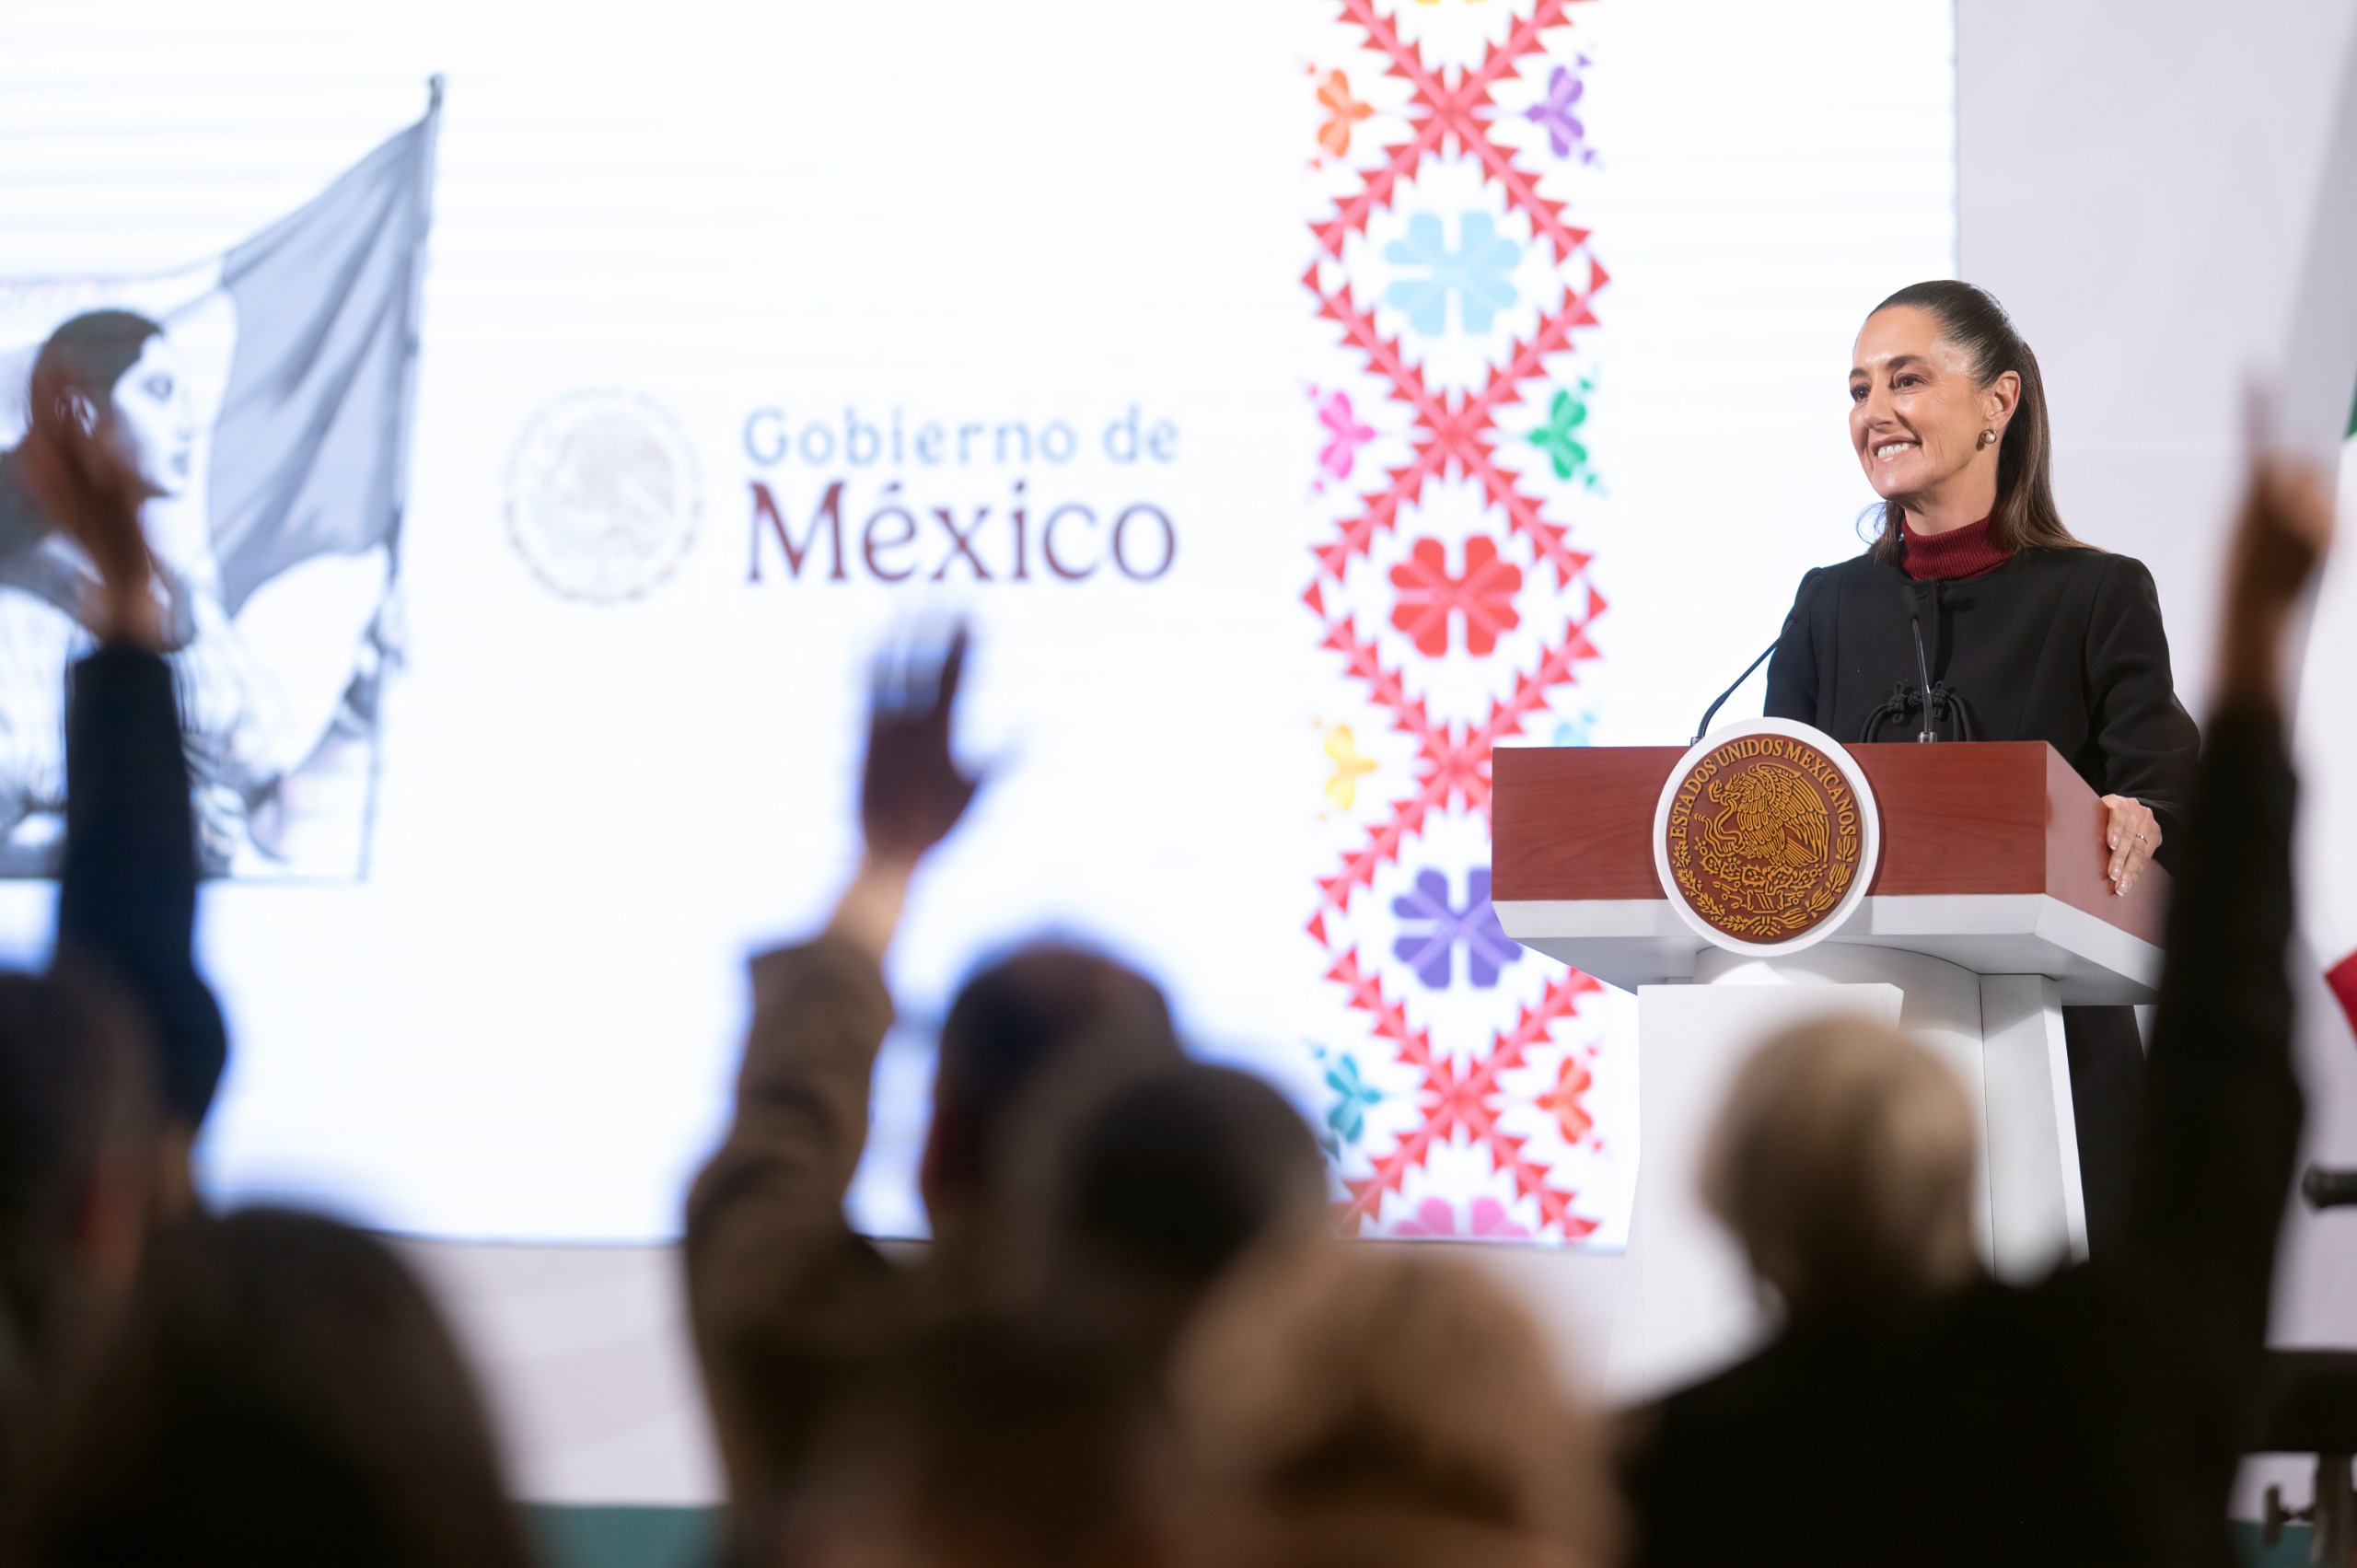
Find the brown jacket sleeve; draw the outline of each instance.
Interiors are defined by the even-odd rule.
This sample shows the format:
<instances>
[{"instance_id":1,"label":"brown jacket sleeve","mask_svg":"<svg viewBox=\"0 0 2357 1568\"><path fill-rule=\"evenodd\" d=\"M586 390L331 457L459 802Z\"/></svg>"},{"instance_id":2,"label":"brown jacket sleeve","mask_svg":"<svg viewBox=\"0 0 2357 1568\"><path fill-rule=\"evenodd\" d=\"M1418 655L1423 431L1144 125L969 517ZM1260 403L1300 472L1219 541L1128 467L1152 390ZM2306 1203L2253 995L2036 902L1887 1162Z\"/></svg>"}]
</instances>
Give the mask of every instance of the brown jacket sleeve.
<instances>
[{"instance_id":1,"label":"brown jacket sleeve","mask_svg":"<svg viewBox=\"0 0 2357 1568\"><path fill-rule=\"evenodd\" d=\"M898 1318L901 1292L896 1270L845 1224L842 1204L867 1140L872 1067L894 1014L877 966L853 946L824 936L807 945L767 953L750 965L755 1005L737 1083L736 1111L726 1138L690 1190L685 1223L684 1260L693 1330L733 1498L741 1505L768 1493L796 1466L830 1399Z\"/></svg>"}]
</instances>

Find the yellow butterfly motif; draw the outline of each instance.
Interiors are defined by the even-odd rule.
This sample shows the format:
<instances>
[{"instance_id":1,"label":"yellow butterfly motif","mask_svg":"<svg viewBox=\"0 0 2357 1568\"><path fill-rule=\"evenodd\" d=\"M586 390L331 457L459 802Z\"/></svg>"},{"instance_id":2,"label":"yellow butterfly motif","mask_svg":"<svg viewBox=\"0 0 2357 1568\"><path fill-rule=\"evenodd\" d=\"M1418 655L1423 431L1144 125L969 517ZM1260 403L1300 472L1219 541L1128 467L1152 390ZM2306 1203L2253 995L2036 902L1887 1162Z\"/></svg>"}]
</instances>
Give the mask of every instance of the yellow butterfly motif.
<instances>
[{"instance_id":1,"label":"yellow butterfly motif","mask_svg":"<svg viewBox=\"0 0 2357 1568\"><path fill-rule=\"evenodd\" d=\"M1359 750L1353 730L1347 724L1326 726L1325 750L1333 766L1333 772L1325 786L1325 793L1338 809L1350 810L1354 805L1358 780L1377 771L1378 764Z\"/></svg>"}]
</instances>

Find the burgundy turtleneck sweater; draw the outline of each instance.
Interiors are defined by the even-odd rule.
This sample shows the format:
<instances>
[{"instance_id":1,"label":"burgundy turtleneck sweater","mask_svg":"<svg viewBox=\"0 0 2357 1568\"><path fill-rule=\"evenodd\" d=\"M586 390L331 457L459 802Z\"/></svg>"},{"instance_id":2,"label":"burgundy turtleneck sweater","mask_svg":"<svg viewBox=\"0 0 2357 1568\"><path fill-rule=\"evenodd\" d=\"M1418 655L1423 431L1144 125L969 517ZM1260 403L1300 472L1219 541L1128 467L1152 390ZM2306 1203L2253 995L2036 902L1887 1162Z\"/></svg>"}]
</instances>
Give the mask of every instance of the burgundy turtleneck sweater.
<instances>
[{"instance_id":1,"label":"burgundy turtleneck sweater","mask_svg":"<svg viewBox=\"0 0 2357 1568\"><path fill-rule=\"evenodd\" d=\"M1905 551L1902 563L1909 577L1915 580L1956 580L1976 576L1993 570L2011 558L2011 552L1999 550L1990 541L1991 519L1985 517L1970 525L1939 534L1922 534L1902 519Z\"/></svg>"}]
</instances>

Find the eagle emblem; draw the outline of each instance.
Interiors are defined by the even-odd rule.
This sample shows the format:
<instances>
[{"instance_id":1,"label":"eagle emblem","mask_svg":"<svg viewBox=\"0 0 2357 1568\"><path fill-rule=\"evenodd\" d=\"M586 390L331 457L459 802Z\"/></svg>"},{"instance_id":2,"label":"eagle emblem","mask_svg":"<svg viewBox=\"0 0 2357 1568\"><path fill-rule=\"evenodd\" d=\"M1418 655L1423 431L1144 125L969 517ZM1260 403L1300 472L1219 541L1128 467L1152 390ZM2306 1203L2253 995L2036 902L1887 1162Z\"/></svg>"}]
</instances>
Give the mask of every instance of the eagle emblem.
<instances>
[{"instance_id":1,"label":"eagle emblem","mask_svg":"<svg viewBox=\"0 0 2357 1568\"><path fill-rule=\"evenodd\" d=\"M1693 761L1681 777L1673 779L1665 805L1663 852L1673 892L1713 930L1744 944L1781 944L1804 935L1828 920L1854 885L1863 855L1861 801L1840 766L1821 748L1797 737L1771 733L1736 737Z\"/></svg>"},{"instance_id":2,"label":"eagle emblem","mask_svg":"<svg viewBox=\"0 0 2357 1568\"><path fill-rule=\"evenodd\" d=\"M1744 772L1714 780L1708 796L1722 809L1705 830L1711 846L1723 857L1759 865L1765 876L1781 881L1820 865L1828 851L1829 819L1824 799L1795 769L1767 761Z\"/></svg>"}]
</instances>

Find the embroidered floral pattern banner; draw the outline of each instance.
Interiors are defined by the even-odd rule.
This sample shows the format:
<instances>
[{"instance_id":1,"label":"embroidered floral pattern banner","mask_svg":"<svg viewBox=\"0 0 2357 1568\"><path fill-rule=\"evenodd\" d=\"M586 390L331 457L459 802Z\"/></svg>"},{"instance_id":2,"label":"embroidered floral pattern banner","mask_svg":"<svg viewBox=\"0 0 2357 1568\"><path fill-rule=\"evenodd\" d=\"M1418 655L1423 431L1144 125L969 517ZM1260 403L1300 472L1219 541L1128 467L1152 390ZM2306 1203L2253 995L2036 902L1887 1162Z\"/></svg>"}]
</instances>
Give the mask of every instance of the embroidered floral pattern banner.
<instances>
[{"instance_id":1,"label":"embroidered floral pattern banner","mask_svg":"<svg viewBox=\"0 0 2357 1568\"><path fill-rule=\"evenodd\" d=\"M1314 566L1302 600L1337 682L1328 727L1329 839L1306 923L1336 1007L1327 1037L1313 1042L1329 1097L1321 1131L1341 1181L1343 1227L1355 1234L1564 1241L1617 1240L1632 1168L1590 1104L1616 999L1589 977L1538 958L1505 938L1489 905L1490 750L1504 740L1580 744L1591 721L1582 673L1598 656L1588 629L1607 610L1584 528L1608 497L1581 431L1597 385L1591 347L1608 319L1604 242L1580 221L1580 190L1599 161L1580 115L1586 72L1610 67L1581 52L1580 0L1493 3L1343 0L1311 66L1319 110L1305 285L1325 337L1312 399L1319 419Z\"/></svg>"}]
</instances>

